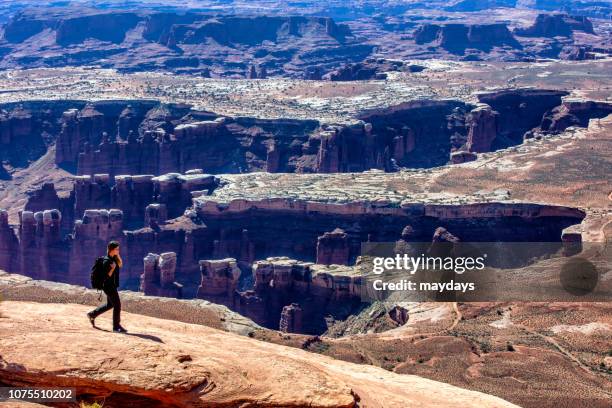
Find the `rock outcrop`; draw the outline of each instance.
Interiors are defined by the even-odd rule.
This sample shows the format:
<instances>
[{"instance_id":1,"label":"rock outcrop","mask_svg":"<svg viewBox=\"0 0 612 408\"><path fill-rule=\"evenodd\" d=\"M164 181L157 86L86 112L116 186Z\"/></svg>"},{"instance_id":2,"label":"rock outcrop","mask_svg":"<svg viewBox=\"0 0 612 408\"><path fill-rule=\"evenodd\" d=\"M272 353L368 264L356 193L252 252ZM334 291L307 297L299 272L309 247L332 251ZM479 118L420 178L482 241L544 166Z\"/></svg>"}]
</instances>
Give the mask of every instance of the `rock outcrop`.
<instances>
[{"instance_id":1,"label":"rock outcrop","mask_svg":"<svg viewBox=\"0 0 612 408\"><path fill-rule=\"evenodd\" d=\"M303 329L302 326L302 310L298 303L291 303L293 304L283 307L281 315L279 326L279 331L286 333L301 333Z\"/></svg>"},{"instance_id":2,"label":"rock outcrop","mask_svg":"<svg viewBox=\"0 0 612 408\"><path fill-rule=\"evenodd\" d=\"M562 49L559 55L559 58L565 60L576 61L593 60L598 58L593 47L589 46L567 46Z\"/></svg>"},{"instance_id":3,"label":"rock outcrop","mask_svg":"<svg viewBox=\"0 0 612 408\"><path fill-rule=\"evenodd\" d=\"M354 268L346 267L318 265L282 257L277 257L255 262L253 266L254 291L240 292L234 296L232 309L252 319L263 326L276 329L283 328L287 331L316 334L324 332L327 328L326 319L331 316L337 320L343 320L361 305L361 277L356 275Z\"/></svg>"},{"instance_id":4,"label":"rock outcrop","mask_svg":"<svg viewBox=\"0 0 612 408\"><path fill-rule=\"evenodd\" d=\"M470 48L484 51L488 51L495 47L503 46L518 47L520 46L505 24L500 23L492 24L470 25L449 23L444 25L426 24L419 26L414 33L414 39L417 44L430 44L434 46L440 47L452 53L464 53L466 49Z\"/></svg>"},{"instance_id":5,"label":"rock outcrop","mask_svg":"<svg viewBox=\"0 0 612 408\"><path fill-rule=\"evenodd\" d=\"M23 302L3 302L3 317L0 321L0 342L3 352L0 368L3 383L10 385L57 386L59 380L65 387L74 387L89 399L104 398L107 405L136 403L140 406L170 405L180 407L224 405L233 406L242 404L269 406L352 407L357 403L367 406L379 406L383 400L386 407L396 408L414 405L450 406L511 408L515 406L499 398L414 376L400 375L370 366L349 363L301 350L258 341L205 327L125 313L122 320L132 335L119 336L105 330L94 330L83 317L88 307L66 304L47 305ZM236 377L236 371L245 374Z\"/></svg>"},{"instance_id":6,"label":"rock outcrop","mask_svg":"<svg viewBox=\"0 0 612 408\"><path fill-rule=\"evenodd\" d=\"M202 325L246 336L253 331L266 331L250 320L230 310L224 306L198 299L177 299L173 298L148 296L136 291L121 291L122 311L180 322ZM69 284L50 281L34 280L27 276L16 274L10 274L0 270L0 289L2 293L2 300L25 301L43 303L83 304L91 308L100 305L100 295L99 291ZM103 315L99 321L101 322L107 317Z\"/></svg>"},{"instance_id":7,"label":"rock outcrop","mask_svg":"<svg viewBox=\"0 0 612 408\"><path fill-rule=\"evenodd\" d=\"M545 113L562 103L562 97L567 96L567 91L529 89L521 90L505 90L494 92L477 94L479 102L487 104L496 113L497 135L492 141L491 148L496 149L522 143L524 133L539 126ZM491 117L491 113L482 112L487 120ZM485 133L484 141L490 140L490 133Z\"/></svg>"},{"instance_id":8,"label":"rock outcrop","mask_svg":"<svg viewBox=\"0 0 612 408\"><path fill-rule=\"evenodd\" d=\"M324 17L245 15L213 15L206 13L123 9L104 10L64 7L60 8L31 8L14 13L7 23L1 40L4 60L0 61L0 67L29 67L79 65L95 65L103 58L107 66L127 71L168 70L179 73L202 73L206 75L241 78L250 77L249 64L258 66L255 78L265 78L268 72L276 76L300 76L305 68L322 66L326 70L335 68L347 61L361 61L372 52L372 46L354 37L348 25L336 23L333 19ZM138 59L131 58L136 54L140 55Z\"/></svg>"},{"instance_id":9,"label":"rock outcrop","mask_svg":"<svg viewBox=\"0 0 612 408\"><path fill-rule=\"evenodd\" d=\"M587 33L594 34L592 22L587 17L581 16L571 16L567 14L539 14L532 26L525 28L521 28L514 30L515 35L526 37L555 37L557 36L568 37L572 35L574 31L582 31Z\"/></svg>"},{"instance_id":10,"label":"rock outcrop","mask_svg":"<svg viewBox=\"0 0 612 408\"><path fill-rule=\"evenodd\" d=\"M612 103L578 100L565 100L561 105L554 108L545 114L539 129L544 132L556 134L562 132L571 126L580 127L587 127L590 120L605 117L612 113Z\"/></svg>"},{"instance_id":11,"label":"rock outcrop","mask_svg":"<svg viewBox=\"0 0 612 408\"><path fill-rule=\"evenodd\" d=\"M175 218L183 214L185 208L191 205L192 193L199 192L205 194L209 193L217 187L219 181L214 176L205 174L199 169L193 169L184 174L170 173L155 177L151 175L120 175L113 179L107 174L98 174L74 177L73 189L68 197L60 198L52 183L44 183L40 189L32 191L25 206L26 210L35 211L52 208L59 209L62 214L70 223L63 223L62 228L66 231L72 230L74 220L81 218L87 209L114 208L122 210L124 225L131 228L149 226L152 221L156 226L170 218Z\"/></svg>"},{"instance_id":12,"label":"rock outcrop","mask_svg":"<svg viewBox=\"0 0 612 408\"><path fill-rule=\"evenodd\" d=\"M19 261L15 256L19 250L19 241L17 235L13 229L9 224L8 219L8 212L5 210L0 210L0 269L4 270L13 271L20 269Z\"/></svg>"},{"instance_id":13,"label":"rock outcrop","mask_svg":"<svg viewBox=\"0 0 612 408\"><path fill-rule=\"evenodd\" d=\"M349 261L349 253L350 251L348 239L348 235L341 229L335 229L334 231L325 233L321 236L318 237L317 242L316 263L326 265L334 264L339 265L347 265Z\"/></svg>"},{"instance_id":14,"label":"rock outcrop","mask_svg":"<svg viewBox=\"0 0 612 408\"><path fill-rule=\"evenodd\" d=\"M465 151L459 150L461 151L455 151L451 153L450 158L450 163L455 164L459 164L473 161L477 159L477 155L474 153L469 151Z\"/></svg>"},{"instance_id":15,"label":"rock outcrop","mask_svg":"<svg viewBox=\"0 0 612 408\"><path fill-rule=\"evenodd\" d=\"M94 103L80 104L65 110L61 117L61 130L57 139L56 164L71 165L76 169L80 153L94 150L102 143L107 143L118 140L127 140L130 132L137 131L136 122L141 122L146 112L156 104L150 101L101 101ZM114 161L113 157L99 157L104 164ZM118 168L118 172L123 173L124 169Z\"/></svg>"},{"instance_id":16,"label":"rock outcrop","mask_svg":"<svg viewBox=\"0 0 612 408\"><path fill-rule=\"evenodd\" d=\"M97 105L87 105L88 119L81 118L75 113L63 116L64 126L58 137L58 152L55 160L61 166L76 168L77 173L85 175L108 174L111 178L124 174L149 174L156 175L173 172L186 172L197 167L212 173L232 173L244 171L291 172L319 172L360 171L370 168L392 169L391 158L401 164L415 144L419 146L425 121L413 124L415 129L411 130L412 121L399 127L391 137L385 127L373 134L368 124L342 125L323 125L313 120L272 120L220 117L210 113L187 111L183 107L161 106L153 107L146 114L129 120L139 124L136 131L130 130L126 139L121 134L126 127L118 113L123 104L119 102L114 107L114 114L93 114L99 110ZM461 103L431 103L431 108L417 104L411 109L422 110L424 115L433 115L433 121L445 121L445 111ZM97 118L98 124L89 123L90 117ZM68 125L71 120L78 120L78 124ZM433 124L437 135L440 129ZM193 120L197 116L207 120Z\"/></svg>"},{"instance_id":17,"label":"rock outcrop","mask_svg":"<svg viewBox=\"0 0 612 408\"><path fill-rule=\"evenodd\" d=\"M25 101L21 103L10 103L0 105L0 160L12 167L25 167L31 162L43 156L54 140L54 136L61 132L57 119L70 104L66 101L59 101L52 103L45 101ZM8 175L3 176L0 170L0 178L8 178Z\"/></svg>"},{"instance_id":18,"label":"rock outcrop","mask_svg":"<svg viewBox=\"0 0 612 408\"><path fill-rule=\"evenodd\" d=\"M111 101L88 104L79 111L75 108L67 110L61 118L62 130L58 132L56 161L60 166L76 170L78 174L89 175L105 173L112 177L127 174L146 174L157 175L173 172L185 172L200 167L209 172L231 172L266 170L272 172L316 172L315 160L319 140L314 136L319 124L311 120L261 120L253 118L226 118L207 112L194 111L185 105L163 105L133 101Z\"/></svg>"},{"instance_id":19,"label":"rock outcrop","mask_svg":"<svg viewBox=\"0 0 612 408\"><path fill-rule=\"evenodd\" d=\"M53 280L69 282L86 286L90 285L89 273L95 259L105 254L105 248L109 241L114 240L125 246L126 240L123 233L123 213L117 209L89 209L84 211L83 218L75 220L74 231L69 235L63 252L67 252L69 256L65 257L69 260L68 268L55 268L56 275ZM24 274L29 270L26 266L21 269ZM123 280L128 273L123 272Z\"/></svg>"},{"instance_id":20,"label":"rock outcrop","mask_svg":"<svg viewBox=\"0 0 612 408\"><path fill-rule=\"evenodd\" d=\"M52 280L56 280L60 274L65 273L69 267L69 259L66 255L66 244L61 233L61 215L57 209L36 212L24 211L20 213L19 240L19 250L12 254L14 258L19 259L19 270L31 270L33 278Z\"/></svg>"},{"instance_id":21,"label":"rock outcrop","mask_svg":"<svg viewBox=\"0 0 612 408\"><path fill-rule=\"evenodd\" d=\"M230 117L193 109L190 105L162 104L152 101L129 101L113 100L88 103L81 101L50 101L16 107L9 104L3 105L0 109L15 109L18 113L28 108L27 125L10 118L3 126L8 149L0 151L13 166L26 166L28 156L36 158L47 150L47 146L55 141L55 163L62 168L80 175L95 177L90 184L84 180L82 188L91 190L92 197L103 193L105 180L96 179L95 174L107 174L111 184L116 183L126 190L124 194L97 204L96 208L121 208L129 225L134 218L142 221L144 208L139 205L139 213L132 215L128 208L131 195L142 193L130 190L150 176L179 173L195 178L192 169L201 169L207 173L235 173L256 171L302 173L356 172L374 168L394 172L403 167L433 167L446 164L451 153L470 142L475 152L489 151L522 142L524 133L540 124L543 114L559 105L564 92L529 89L512 89L478 95L482 105L475 106L459 100L428 100L412 101L393 106L361 112L348 123L329 124L314 120L292 119L260 119L252 117ZM46 196L47 191L40 191L41 197L31 199L43 202L45 207L32 206L29 210L56 208L66 215L66 222L73 221L55 197ZM77 203L79 217L89 203ZM15 139L12 135L21 130L29 135ZM175 217L175 209L168 205L168 217ZM141 175L139 179L123 178L124 175ZM593 115L597 115L597 105L593 105ZM90 187L97 182L101 187Z\"/></svg>"},{"instance_id":22,"label":"rock outcrop","mask_svg":"<svg viewBox=\"0 0 612 408\"><path fill-rule=\"evenodd\" d=\"M413 101L383 109L367 111L358 117L367 124L361 129L351 129L351 133L340 131L336 137L338 148L341 154L333 156L333 149L330 153L331 157L339 157L340 168L347 167L347 157L362 157L366 168L381 168L391 172L399 167L429 167L446 164L452 147L451 139L458 134L463 138L466 134L465 113L472 107L462 102L450 100L431 100L429 101ZM372 148L377 145L385 148ZM360 138L366 142L359 142Z\"/></svg>"},{"instance_id":23,"label":"rock outcrop","mask_svg":"<svg viewBox=\"0 0 612 408\"><path fill-rule=\"evenodd\" d=\"M219 260L203 260L199 262L201 274L201 282L197 292L197 297L209 300L220 304L231 305L234 300L234 295L237 288L241 272L235 259L230 258Z\"/></svg>"},{"instance_id":24,"label":"rock outcrop","mask_svg":"<svg viewBox=\"0 0 612 408\"><path fill-rule=\"evenodd\" d=\"M155 204L150 204L145 207L145 227L149 227L154 230L159 229L160 224L162 224L168 219L168 215L167 208L165 204L153 203Z\"/></svg>"},{"instance_id":25,"label":"rock outcrop","mask_svg":"<svg viewBox=\"0 0 612 408\"><path fill-rule=\"evenodd\" d=\"M361 251L361 244L369 239L376 242L395 242L401 234L403 226L412 225L415 230L414 241L429 241L436 227L444 226L450 230L460 231L463 240L484 242L491 240L511 242L519 237L523 240L541 240L560 241L561 229L580 222L584 214L577 211L552 207L512 203L445 205L393 202L390 198L379 197L377 202L359 202L358 196L340 203L328 202L318 189L315 197L298 200L293 195L271 199L266 197L257 198L257 192L242 184L241 179L234 178L236 196L225 202L224 192L233 196L233 187L227 185L227 190L215 190L220 196L201 196L194 199L195 210L201 219L206 220L207 232L212 239L234 250L224 252L222 256L236 256L249 242L254 249L254 259L283 255L302 260L313 261L317 260L317 247L318 237L337 228L343 229L347 235L349 260L352 264ZM245 229L258 232L243 240L241 231ZM254 186L265 186L265 177L259 177ZM377 191L379 187L374 183L368 192ZM318 221L313 222L313 213Z\"/></svg>"},{"instance_id":26,"label":"rock outcrop","mask_svg":"<svg viewBox=\"0 0 612 408\"><path fill-rule=\"evenodd\" d=\"M146 295L178 298L182 298L182 285L175 281L175 275L177 258L176 253L172 252L161 253L161 255L150 253L144 258L144 271L141 276L140 291Z\"/></svg>"},{"instance_id":27,"label":"rock outcrop","mask_svg":"<svg viewBox=\"0 0 612 408\"><path fill-rule=\"evenodd\" d=\"M409 319L409 314L407 309L401 306L394 306L388 312L389 317L399 325L403 325L407 323Z\"/></svg>"},{"instance_id":28,"label":"rock outcrop","mask_svg":"<svg viewBox=\"0 0 612 408\"><path fill-rule=\"evenodd\" d=\"M388 60L380 58L369 58L362 62L347 64L322 76L322 79L333 81L347 81L370 80L382 80L387 78L387 72L405 71L410 72L420 72L426 68L413 64L404 65L403 61L395 60Z\"/></svg>"},{"instance_id":29,"label":"rock outcrop","mask_svg":"<svg viewBox=\"0 0 612 408\"><path fill-rule=\"evenodd\" d=\"M488 152L492 150L493 142L497 135L498 129L497 121L498 119L499 113L491 109L491 107L487 105L481 105L470 111L467 119L468 125L467 148L469 152Z\"/></svg>"}]
</instances>

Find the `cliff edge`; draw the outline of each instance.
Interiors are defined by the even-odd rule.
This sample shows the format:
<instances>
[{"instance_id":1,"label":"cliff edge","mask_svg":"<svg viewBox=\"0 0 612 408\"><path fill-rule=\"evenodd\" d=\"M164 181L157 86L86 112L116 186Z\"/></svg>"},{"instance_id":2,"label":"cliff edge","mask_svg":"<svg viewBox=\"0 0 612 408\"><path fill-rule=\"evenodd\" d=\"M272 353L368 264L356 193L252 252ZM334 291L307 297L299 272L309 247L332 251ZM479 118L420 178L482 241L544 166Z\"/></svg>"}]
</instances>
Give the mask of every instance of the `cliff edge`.
<instances>
[{"instance_id":1,"label":"cliff edge","mask_svg":"<svg viewBox=\"0 0 612 408\"><path fill-rule=\"evenodd\" d=\"M499 398L410 375L400 375L374 367L343 362L300 350L262 342L202 326L125 313L122 320L131 333L125 335L109 332L109 316L99 317L98 330L91 327L84 316L89 307L75 304L47 304L4 301L0 321L0 383L76 387L79 395L104 398L107 406L130 401L141 407L164 405L170 407L256 406L261 407L401 407L412 406L435 407L517 407Z\"/></svg>"}]
</instances>

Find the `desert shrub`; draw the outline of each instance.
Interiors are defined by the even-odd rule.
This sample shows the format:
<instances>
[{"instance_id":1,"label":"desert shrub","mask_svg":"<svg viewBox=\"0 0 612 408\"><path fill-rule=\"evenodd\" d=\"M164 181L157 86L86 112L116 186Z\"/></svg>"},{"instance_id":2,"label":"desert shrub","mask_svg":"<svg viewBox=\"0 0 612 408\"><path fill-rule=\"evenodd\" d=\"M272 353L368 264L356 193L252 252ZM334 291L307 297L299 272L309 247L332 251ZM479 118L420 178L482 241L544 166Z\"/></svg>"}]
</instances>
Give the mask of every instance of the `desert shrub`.
<instances>
[{"instance_id":1,"label":"desert shrub","mask_svg":"<svg viewBox=\"0 0 612 408\"><path fill-rule=\"evenodd\" d=\"M104 404L96 401L92 402L90 402L80 401L79 406L79 408L103 408Z\"/></svg>"}]
</instances>

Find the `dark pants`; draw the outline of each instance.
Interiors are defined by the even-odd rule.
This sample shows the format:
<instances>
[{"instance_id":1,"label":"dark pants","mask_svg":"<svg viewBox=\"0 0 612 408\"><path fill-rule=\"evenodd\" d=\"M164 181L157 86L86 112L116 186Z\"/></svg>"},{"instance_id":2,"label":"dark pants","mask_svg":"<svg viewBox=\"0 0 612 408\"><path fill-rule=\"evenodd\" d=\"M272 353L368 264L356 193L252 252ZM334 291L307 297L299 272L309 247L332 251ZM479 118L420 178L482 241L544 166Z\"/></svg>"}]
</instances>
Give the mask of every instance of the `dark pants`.
<instances>
[{"instance_id":1,"label":"dark pants","mask_svg":"<svg viewBox=\"0 0 612 408\"><path fill-rule=\"evenodd\" d=\"M90 316L94 317L94 318L107 311L113 308L113 329L120 327L120 322L121 304L118 292L116 287L112 283L104 286L103 290L106 295L107 299L107 303L100 306L90 313Z\"/></svg>"}]
</instances>

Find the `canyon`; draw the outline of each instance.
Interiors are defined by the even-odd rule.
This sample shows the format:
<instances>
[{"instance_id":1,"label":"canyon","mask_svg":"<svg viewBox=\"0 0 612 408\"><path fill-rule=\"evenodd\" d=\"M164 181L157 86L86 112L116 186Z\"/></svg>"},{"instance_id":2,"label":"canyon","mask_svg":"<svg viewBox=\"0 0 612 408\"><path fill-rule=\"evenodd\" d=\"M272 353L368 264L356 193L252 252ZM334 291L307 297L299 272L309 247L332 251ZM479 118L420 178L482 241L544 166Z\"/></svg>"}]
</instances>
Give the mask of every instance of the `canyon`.
<instances>
[{"instance_id":1,"label":"canyon","mask_svg":"<svg viewBox=\"0 0 612 408\"><path fill-rule=\"evenodd\" d=\"M243 200L226 198L235 191L248 192L244 182L253 178L252 174L234 179L217 178L194 171L190 174L155 177L137 176L119 176L116 184L110 187L107 175L79 176L68 199L60 199L50 183L44 185L45 194L36 194L27 203L15 232L9 224L7 211L0 212L1 236L0 268L42 279L88 285L90 263L109 240L120 241L126 261L122 273L123 287L142 290L153 295L170 294L174 297L199 297L225 305L267 327L278 328L282 308L299 300L304 310L305 331L315 333L327 330L322 318L329 314L342 321L357 309L361 301L361 287L340 270L270 256L282 255L320 264L353 264L360 253L362 241L398 241L406 227L410 225L412 242L427 242L442 225L468 241L513 241L518 239L548 242L561 240L563 230L582 221L585 213L571 208L518 203L488 202L454 205L396 202L392 197L372 203L339 204L325 198L298 200L281 197ZM241 278L252 272L253 291L237 291ZM33 207L42 208L49 204L44 199L52 198L64 212L54 209L30 211ZM211 194L199 189L225 185ZM163 268L161 260L172 256L169 269ZM208 259L233 258L228 262ZM195 196L191 205L190 189ZM350 276L359 273L348 269ZM106 207L111 210L95 210Z\"/></svg>"},{"instance_id":2,"label":"canyon","mask_svg":"<svg viewBox=\"0 0 612 408\"><path fill-rule=\"evenodd\" d=\"M83 14L70 9L55 8L48 11L30 8L13 16L3 28L3 50L10 49L0 65L4 68L13 65L33 67L98 64L100 60L107 60L105 65L127 71L169 70L181 73L199 73L205 76L213 75L264 78L268 75L287 75L300 76L315 65L320 69L327 69L348 60L360 61L372 52L372 46L356 41L349 27L344 24L336 24L332 18L228 15L215 15L199 13L181 13L146 11L100 11L92 9ZM138 54L137 63L132 59Z\"/></svg>"},{"instance_id":3,"label":"canyon","mask_svg":"<svg viewBox=\"0 0 612 408\"><path fill-rule=\"evenodd\" d=\"M438 100L412 101L381 109L365 110L348 121L336 123L312 119L262 119L255 117L230 117L196 109L188 104L161 104L155 101L130 100L80 101L35 101L0 105L0 133L5 173L11 168L24 167L44 155L48 146L55 144L55 162L64 169L80 175L108 174L112 181L116 175L155 175L201 169L207 173L241 173L254 171L312 173L357 172L372 169L396 171L403 167L426 168L448 164L452 153L465 151L482 153L519 144L535 132L541 134L560 132L571 126L586 126L590 118L601 118L612 112L612 104L601 101L561 101L568 92L547 90L525 89L476 94L478 104L455 100Z\"/></svg>"},{"instance_id":4,"label":"canyon","mask_svg":"<svg viewBox=\"0 0 612 408\"><path fill-rule=\"evenodd\" d=\"M6 186L23 186L3 196L0 268L42 279L88 285L90 264L110 238L120 242L126 255L122 287L157 296L207 299L225 305L264 326L320 335L361 310L361 294L354 267L363 243L381 241L431 242L437 230L443 227L462 241L521 241L558 242L577 239L574 231L588 219L588 212L565 203L558 205L511 199L509 193L495 189L466 197L422 192L407 194L397 187L406 183L421 184L442 169L482 163L491 154L501 154L549 138L561 138L610 114L612 103L575 97L573 91L525 88L489 91L475 90L458 98L430 97L378 106L370 102L342 117L339 111L311 112L312 118L298 117L299 108L282 117L231 115L243 102L215 113L192 103L166 103L152 98L29 100L2 103L2 151ZM39 179L41 169L50 176ZM421 71L430 77L434 70ZM288 183L293 176L299 183Z\"/></svg>"},{"instance_id":5,"label":"canyon","mask_svg":"<svg viewBox=\"0 0 612 408\"><path fill-rule=\"evenodd\" d=\"M462 198L424 193L406 195L389 186L426 177L427 172L467 162L481 163L481 156L503 152L543 138L562 138L568 129L583 128L612 112L612 103L573 98L569 91L524 88L474 92L460 99L434 98L360 109L339 121L315 114L312 119L292 117L276 118L223 115L185 103L164 103L154 99L36 100L3 103L1 132L6 183L32 177L29 168L44 166L54 176L4 197L5 210L0 211L0 269L41 279L88 286L91 262L111 238L121 243L126 261L122 274L123 289L142 290L146 295L205 299L224 305L265 327L314 334L326 333L362 310L363 283L356 267L364 242L433 242L441 228L465 242L544 242L583 241L573 232L585 221L586 211L570 206L515 201L498 190ZM299 183L281 187L295 176Z\"/></svg>"},{"instance_id":6,"label":"canyon","mask_svg":"<svg viewBox=\"0 0 612 408\"><path fill-rule=\"evenodd\" d=\"M344 406L349 407L462 406L547 408L610 405L611 339L610 274L612 131L610 8L599 2L566 0L562 9L547 1L364 1L350 6L338 1L183 2L164 0L163 5L118 0L45 4L22 0L0 8L0 385L73 386L84 403L104 401L105 406ZM91 267L111 239L119 242L123 259L119 286L127 335L110 334L110 314L102 315L92 330L84 313L100 301L100 293L89 288ZM484 273L427 267L413 277L373 271L371 263L397 254L467 262L476 256L484 260ZM400 284L428 279L436 287L473 281L478 291L417 293L373 290L373 279Z\"/></svg>"},{"instance_id":7,"label":"canyon","mask_svg":"<svg viewBox=\"0 0 612 408\"><path fill-rule=\"evenodd\" d=\"M24 9L14 14L8 12L0 35L0 69L78 66L95 66L129 72L161 71L210 77L263 79L270 76L310 79L353 80L384 78L386 72L393 71L397 60L438 58L497 61L520 61L544 58L595 59L610 54L609 28L605 23L610 11L602 8L601 13L573 14L551 13L546 6L537 2L529 9L501 1L490 5L501 14L486 13L484 9L457 4L447 6L439 18L431 15L440 5L420 2L395 7L384 2L370 6L380 10L375 16L343 14L338 8L324 4L310 5L323 8L323 18L301 10L300 4L276 5L266 14L252 10L243 11L235 4L234 13L216 11L215 6L186 12L173 8L115 8L96 4L84 11L69 7L44 8L23 0ZM532 25L509 24L506 15L516 15L517 20L532 18ZM372 59L382 61L373 68Z\"/></svg>"}]
</instances>

